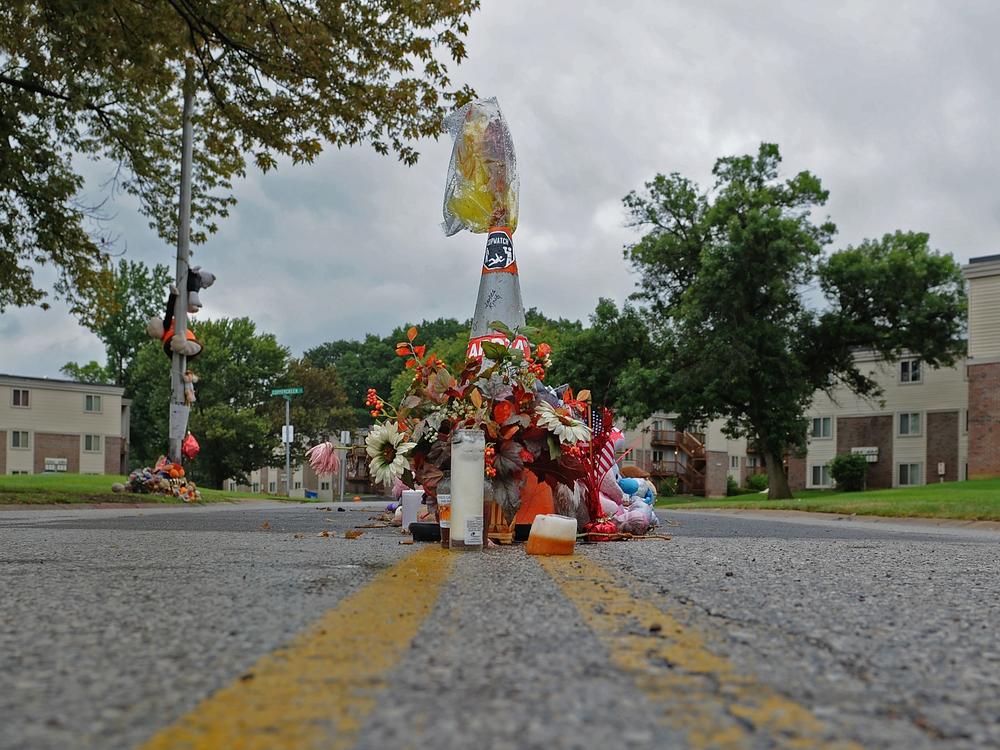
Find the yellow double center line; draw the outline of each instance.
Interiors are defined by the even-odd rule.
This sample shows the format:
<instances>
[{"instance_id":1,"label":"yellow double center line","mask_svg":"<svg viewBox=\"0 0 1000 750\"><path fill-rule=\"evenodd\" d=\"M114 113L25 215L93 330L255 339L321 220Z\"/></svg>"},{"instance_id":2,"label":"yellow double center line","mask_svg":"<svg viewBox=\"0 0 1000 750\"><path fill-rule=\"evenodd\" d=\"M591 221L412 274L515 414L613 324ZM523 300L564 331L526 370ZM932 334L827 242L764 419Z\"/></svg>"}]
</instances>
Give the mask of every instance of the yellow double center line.
<instances>
[{"instance_id":1,"label":"yellow double center line","mask_svg":"<svg viewBox=\"0 0 1000 750\"><path fill-rule=\"evenodd\" d=\"M431 611L451 570L449 554L434 546L409 556L345 599L286 646L260 659L244 676L213 695L142 746L142 750L272 750L314 748L341 750L352 747L387 683L388 675L404 658L421 625ZM571 557L538 558L608 652L610 663L629 676L652 704L660 721L685 735L687 748L725 750L751 748L766 737L774 747L857 750L857 744L835 740L830 730L807 709L750 676L739 673L731 662L711 652L698 632L684 626L645 598L634 596L622 585L621 577L579 553Z\"/></svg>"},{"instance_id":2,"label":"yellow double center line","mask_svg":"<svg viewBox=\"0 0 1000 750\"><path fill-rule=\"evenodd\" d=\"M351 747L387 683L386 676L401 661L420 626L433 607L451 568L447 552L435 547L414 553L384 572L318 620L286 646L260 659L243 677L208 698L173 725L160 732L142 746L143 750L269 750L316 748L335 750Z\"/></svg>"},{"instance_id":3,"label":"yellow double center line","mask_svg":"<svg viewBox=\"0 0 1000 750\"><path fill-rule=\"evenodd\" d=\"M696 749L731 750L754 747L762 737L769 738L775 747L860 750L856 743L833 740L829 729L807 709L749 676L738 673L731 662L712 653L696 631L687 628L646 599L631 595L623 585L620 573L614 574L582 554L571 557L539 558L544 569L549 573L608 651L611 662L630 677L653 705L662 723L685 733L688 747Z\"/></svg>"}]
</instances>

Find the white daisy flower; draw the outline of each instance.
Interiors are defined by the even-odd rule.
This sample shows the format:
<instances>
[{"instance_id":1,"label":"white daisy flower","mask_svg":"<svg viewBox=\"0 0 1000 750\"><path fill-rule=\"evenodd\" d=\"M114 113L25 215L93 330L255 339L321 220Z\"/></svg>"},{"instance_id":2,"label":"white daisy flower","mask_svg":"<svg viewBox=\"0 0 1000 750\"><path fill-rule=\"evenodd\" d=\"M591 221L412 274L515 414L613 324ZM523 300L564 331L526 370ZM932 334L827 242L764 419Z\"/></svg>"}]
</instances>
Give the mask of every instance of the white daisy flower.
<instances>
[{"instance_id":1,"label":"white daisy flower","mask_svg":"<svg viewBox=\"0 0 1000 750\"><path fill-rule=\"evenodd\" d=\"M535 409L538 416L538 425L554 433L562 443L573 445L581 441L589 441L591 437L591 431L585 423L571 416L562 409L557 409L545 401L540 401Z\"/></svg>"},{"instance_id":2,"label":"white daisy flower","mask_svg":"<svg viewBox=\"0 0 1000 750\"><path fill-rule=\"evenodd\" d=\"M401 478L408 465L408 459L407 455L417 444L413 442L405 442L405 436L398 431L398 425L394 422L387 423L373 426L366 439L366 450L370 458L369 464L376 482L390 487L396 479Z\"/></svg>"}]
</instances>

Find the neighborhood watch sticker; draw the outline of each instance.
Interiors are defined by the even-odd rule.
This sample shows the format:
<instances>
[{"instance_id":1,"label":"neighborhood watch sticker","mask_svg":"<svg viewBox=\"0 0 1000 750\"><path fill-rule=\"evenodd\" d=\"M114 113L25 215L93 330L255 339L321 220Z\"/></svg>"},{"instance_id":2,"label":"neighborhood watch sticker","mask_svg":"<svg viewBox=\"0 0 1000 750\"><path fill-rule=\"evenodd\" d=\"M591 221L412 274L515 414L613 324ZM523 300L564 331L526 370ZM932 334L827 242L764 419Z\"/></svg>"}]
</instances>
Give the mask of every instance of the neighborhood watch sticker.
<instances>
[{"instance_id":1,"label":"neighborhood watch sticker","mask_svg":"<svg viewBox=\"0 0 1000 750\"><path fill-rule=\"evenodd\" d=\"M516 266L511 235L508 228L494 228L489 231L483 263L483 271L505 271L516 272Z\"/></svg>"}]
</instances>

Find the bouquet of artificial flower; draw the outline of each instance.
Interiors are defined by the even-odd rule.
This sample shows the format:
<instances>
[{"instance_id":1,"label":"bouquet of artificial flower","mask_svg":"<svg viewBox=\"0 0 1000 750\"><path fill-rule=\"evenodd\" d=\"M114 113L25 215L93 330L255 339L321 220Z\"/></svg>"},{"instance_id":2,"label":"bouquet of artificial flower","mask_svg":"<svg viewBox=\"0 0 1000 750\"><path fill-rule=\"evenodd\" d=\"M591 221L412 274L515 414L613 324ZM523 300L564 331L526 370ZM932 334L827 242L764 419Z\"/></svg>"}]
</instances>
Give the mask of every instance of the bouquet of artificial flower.
<instances>
[{"instance_id":1,"label":"bouquet of artificial flower","mask_svg":"<svg viewBox=\"0 0 1000 750\"><path fill-rule=\"evenodd\" d=\"M543 384L551 348L542 343L527 353L498 343L484 343L484 360L468 359L460 373L453 374L442 360L415 343L417 328L411 328L396 349L397 355L406 359L406 368L413 370L413 380L399 405L393 409L372 389L366 402L378 420L366 439L370 470L376 482L390 487L397 478L412 487L419 483L428 494L436 498L436 487L450 466L451 434L458 428L482 428L486 437L485 473L492 483L494 498L510 521L520 506L520 485L524 471L532 471L540 481L571 486L586 476L586 468L581 458L591 436L584 418L586 405L566 387L557 392ZM504 331L512 342L517 334L494 322L493 327Z\"/></svg>"}]
</instances>

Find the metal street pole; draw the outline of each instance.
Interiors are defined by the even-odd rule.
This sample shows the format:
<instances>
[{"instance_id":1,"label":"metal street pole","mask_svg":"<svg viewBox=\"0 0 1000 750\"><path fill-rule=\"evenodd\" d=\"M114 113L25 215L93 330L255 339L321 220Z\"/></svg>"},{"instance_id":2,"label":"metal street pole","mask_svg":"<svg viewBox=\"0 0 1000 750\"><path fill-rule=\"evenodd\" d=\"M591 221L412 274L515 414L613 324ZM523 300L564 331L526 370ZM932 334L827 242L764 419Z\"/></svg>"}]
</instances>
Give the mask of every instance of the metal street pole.
<instances>
[{"instance_id":1,"label":"metal street pole","mask_svg":"<svg viewBox=\"0 0 1000 750\"><path fill-rule=\"evenodd\" d=\"M290 453L290 444L291 440L290 429L290 410L291 396L286 394L285 398L286 402L285 413L285 455L286 477L286 496L290 498L291 484Z\"/></svg>"},{"instance_id":2,"label":"metal street pole","mask_svg":"<svg viewBox=\"0 0 1000 750\"><path fill-rule=\"evenodd\" d=\"M345 487L346 463L347 455L349 449L345 448L342 452L342 459L340 463L340 480L339 484L340 494L340 502L344 502Z\"/></svg>"},{"instance_id":3,"label":"metal street pole","mask_svg":"<svg viewBox=\"0 0 1000 750\"><path fill-rule=\"evenodd\" d=\"M174 331L181 341L186 341L188 295L187 288L190 248L191 185L193 146L192 122L194 91L194 62L190 59L186 61L183 89L184 97L182 127L181 183L180 190L176 272L176 284L178 291L174 313ZM185 403L183 375L186 369L186 356L174 351L171 362L171 400L169 418L169 459L178 464L181 460L181 447L187 425L188 408Z\"/></svg>"}]
</instances>

